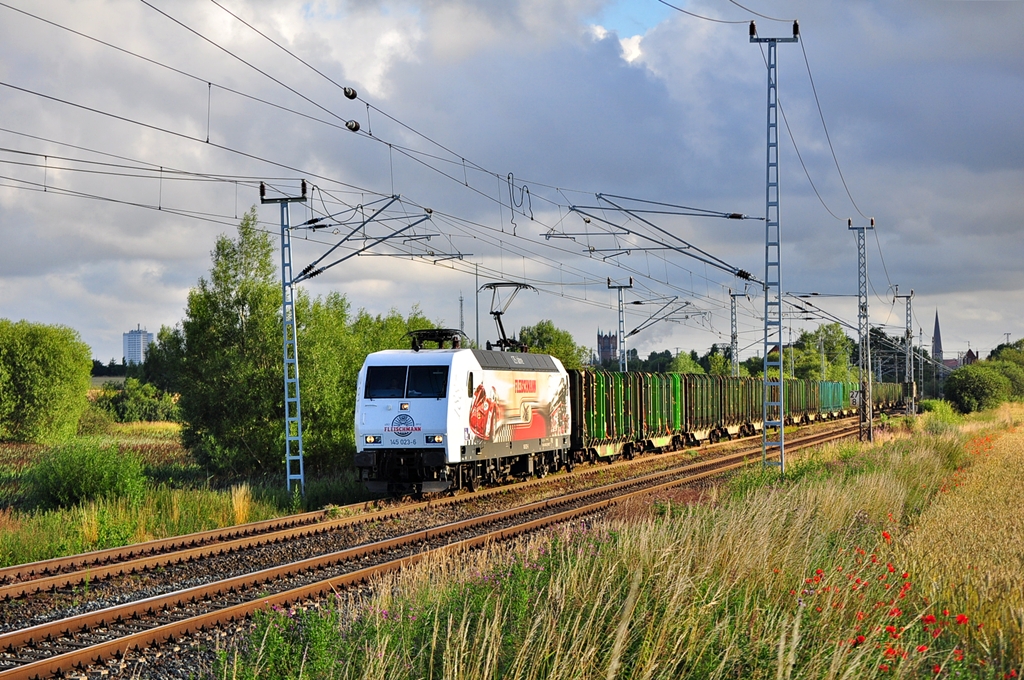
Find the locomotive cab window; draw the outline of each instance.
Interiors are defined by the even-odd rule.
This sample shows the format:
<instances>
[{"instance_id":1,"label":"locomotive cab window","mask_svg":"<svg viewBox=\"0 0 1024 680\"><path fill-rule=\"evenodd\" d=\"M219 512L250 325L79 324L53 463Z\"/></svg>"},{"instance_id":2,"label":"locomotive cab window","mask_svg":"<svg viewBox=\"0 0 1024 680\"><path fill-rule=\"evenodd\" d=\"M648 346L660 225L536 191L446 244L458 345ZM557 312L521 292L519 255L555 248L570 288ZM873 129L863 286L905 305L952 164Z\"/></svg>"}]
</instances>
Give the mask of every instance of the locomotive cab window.
<instances>
[{"instance_id":1,"label":"locomotive cab window","mask_svg":"<svg viewBox=\"0 0 1024 680\"><path fill-rule=\"evenodd\" d=\"M448 379L448 366L411 366L409 369L407 398L445 398Z\"/></svg>"},{"instance_id":2,"label":"locomotive cab window","mask_svg":"<svg viewBox=\"0 0 1024 680\"><path fill-rule=\"evenodd\" d=\"M403 398L405 394L407 366L370 366L367 370L365 393L365 398L369 399L388 398Z\"/></svg>"}]
</instances>

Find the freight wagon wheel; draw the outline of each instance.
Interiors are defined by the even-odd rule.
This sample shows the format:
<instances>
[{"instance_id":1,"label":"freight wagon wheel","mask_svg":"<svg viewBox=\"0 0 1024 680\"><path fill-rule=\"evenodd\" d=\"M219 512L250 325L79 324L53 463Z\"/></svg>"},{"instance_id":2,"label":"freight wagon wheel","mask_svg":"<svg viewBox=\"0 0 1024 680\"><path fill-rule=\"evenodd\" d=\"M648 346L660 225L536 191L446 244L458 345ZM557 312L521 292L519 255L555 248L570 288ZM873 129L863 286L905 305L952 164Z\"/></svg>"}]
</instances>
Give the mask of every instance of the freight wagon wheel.
<instances>
[{"instance_id":1,"label":"freight wagon wheel","mask_svg":"<svg viewBox=\"0 0 1024 680\"><path fill-rule=\"evenodd\" d=\"M475 472L471 471L468 476L467 481L467 486L468 490L472 493L476 493L478 486L478 481Z\"/></svg>"}]
</instances>

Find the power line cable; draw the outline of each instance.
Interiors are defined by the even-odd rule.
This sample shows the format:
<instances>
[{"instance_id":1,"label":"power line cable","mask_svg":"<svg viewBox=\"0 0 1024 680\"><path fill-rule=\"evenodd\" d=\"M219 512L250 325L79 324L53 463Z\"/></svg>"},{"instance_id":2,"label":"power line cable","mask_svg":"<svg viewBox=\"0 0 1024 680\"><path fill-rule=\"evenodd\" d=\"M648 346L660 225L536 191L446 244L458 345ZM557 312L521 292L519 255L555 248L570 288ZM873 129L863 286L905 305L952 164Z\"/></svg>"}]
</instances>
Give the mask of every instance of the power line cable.
<instances>
[{"instance_id":1,"label":"power line cable","mask_svg":"<svg viewBox=\"0 0 1024 680\"><path fill-rule=\"evenodd\" d=\"M755 11L746 7L735 0L728 0L729 2L738 7L758 17L773 21L787 23L792 23L793 19L781 19L772 17Z\"/></svg>"},{"instance_id":2,"label":"power line cable","mask_svg":"<svg viewBox=\"0 0 1024 680\"><path fill-rule=\"evenodd\" d=\"M706 21L725 24L745 24L749 22L744 20L738 21L718 19L697 14L681 8L668 2L665 0L658 0L658 2L679 12L692 17Z\"/></svg>"},{"instance_id":3,"label":"power line cable","mask_svg":"<svg viewBox=\"0 0 1024 680\"><path fill-rule=\"evenodd\" d=\"M835 164L836 168L848 197L860 216L865 219L869 219L861 210L852 195L849 188L842 171L831 140L817 93L809 62L804 44L805 40L801 40L800 43L813 95L829 148Z\"/></svg>"}]
</instances>

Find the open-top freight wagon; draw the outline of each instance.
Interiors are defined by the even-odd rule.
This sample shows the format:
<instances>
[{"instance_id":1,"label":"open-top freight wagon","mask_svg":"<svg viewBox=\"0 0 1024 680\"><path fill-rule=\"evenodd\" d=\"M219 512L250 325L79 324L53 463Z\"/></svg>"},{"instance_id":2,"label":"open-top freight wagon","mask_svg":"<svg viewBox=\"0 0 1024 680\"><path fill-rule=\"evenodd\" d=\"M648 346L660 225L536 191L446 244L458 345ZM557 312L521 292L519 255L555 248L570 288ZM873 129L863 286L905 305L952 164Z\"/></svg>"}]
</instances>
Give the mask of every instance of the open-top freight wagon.
<instances>
[{"instance_id":1,"label":"open-top freight wagon","mask_svg":"<svg viewBox=\"0 0 1024 680\"><path fill-rule=\"evenodd\" d=\"M432 350L391 350L368 355L357 380L355 466L370 491L400 493L431 492L547 473L582 462L671 450L760 432L762 420L763 384L758 379L671 373L611 372L596 370L566 370L556 358L541 354L453 348ZM852 414L850 393L858 387L853 383L789 379L785 381L786 424L800 424ZM895 405L902 399L900 385L882 383L874 385L875 408Z\"/></svg>"}]
</instances>

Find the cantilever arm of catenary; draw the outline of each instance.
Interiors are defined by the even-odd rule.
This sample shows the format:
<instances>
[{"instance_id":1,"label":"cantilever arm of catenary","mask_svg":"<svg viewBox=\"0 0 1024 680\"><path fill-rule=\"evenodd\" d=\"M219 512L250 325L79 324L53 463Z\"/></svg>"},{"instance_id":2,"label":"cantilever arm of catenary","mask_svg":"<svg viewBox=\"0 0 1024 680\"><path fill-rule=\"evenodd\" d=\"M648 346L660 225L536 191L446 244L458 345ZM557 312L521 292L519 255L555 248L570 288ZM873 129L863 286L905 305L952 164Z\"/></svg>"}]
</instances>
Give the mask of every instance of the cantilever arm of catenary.
<instances>
[{"instance_id":1,"label":"cantilever arm of catenary","mask_svg":"<svg viewBox=\"0 0 1024 680\"><path fill-rule=\"evenodd\" d=\"M382 242L400 235L406 231L430 219L430 215L425 215L420 219L392 232L391 234L377 238L373 242L358 249L328 264L313 270L308 266L304 269L302 273L292 281L293 285L318 275L324 271L336 265L362 253L368 250ZM321 261L323 257L316 261Z\"/></svg>"},{"instance_id":2,"label":"cantilever arm of catenary","mask_svg":"<svg viewBox=\"0 0 1024 680\"><path fill-rule=\"evenodd\" d=\"M747 271L730 265L710 256L706 258L689 251L698 250L683 240L673 236L677 240L684 244L683 247L668 245L669 249L692 258L733 275L764 286L762 282ZM660 245L666 245L663 241L646 234L631 230L627 227L610 221L596 214L578 206L570 206L570 210L594 220L601 222L617 229L622 229L628 233ZM593 236L604 234L591 234ZM643 219L633 215L639 219Z\"/></svg>"},{"instance_id":3,"label":"cantilever arm of catenary","mask_svg":"<svg viewBox=\"0 0 1024 680\"><path fill-rule=\"evenodd\" d=\"M618 210L625 213L665 235L685 245L687 249L695 251L709 259L711 264L716 267L741 278L749 280L753 280L750 274L743 269L737 268L701 249L639 215L637 210L623 207L612 201L605 194L597 194L598 200L608 203ZM724 213L714 214L710 213L706 216L711 216L728 219L745 219L740 213ZM697 257L690 253L685 253L693 257Z\"/></svg>"},{"instance_id":4,"label":"cantilever arm of catenary","mask_svg":"<svg viewBox=\"0 0 1024 680\"><path fill-rule=\"evenodd\" d=\"M326 258L335 250L346 242L361 229L365 228L371 221L373 221L395 202L400 199L398 196L391 196L387 203L372 214L355 227L337 243L329 249L315 261L305 267L299 277L295 278L293 283L306 278L310 278L310 274L318 264Z\"/></svg>"}]
</instances>

